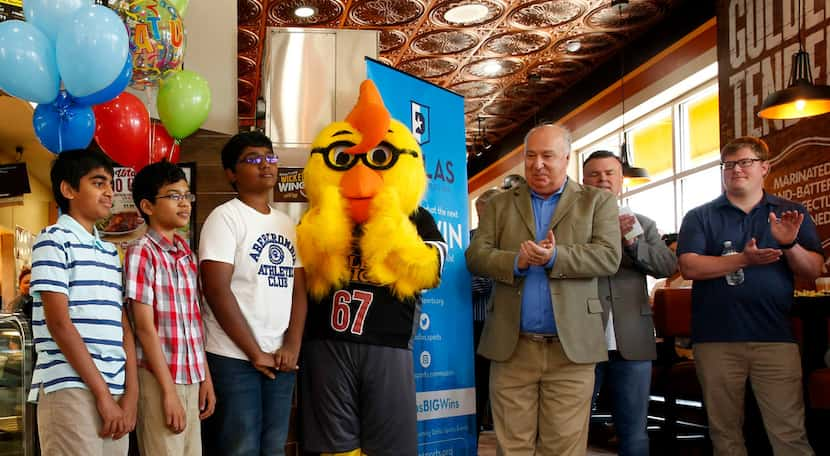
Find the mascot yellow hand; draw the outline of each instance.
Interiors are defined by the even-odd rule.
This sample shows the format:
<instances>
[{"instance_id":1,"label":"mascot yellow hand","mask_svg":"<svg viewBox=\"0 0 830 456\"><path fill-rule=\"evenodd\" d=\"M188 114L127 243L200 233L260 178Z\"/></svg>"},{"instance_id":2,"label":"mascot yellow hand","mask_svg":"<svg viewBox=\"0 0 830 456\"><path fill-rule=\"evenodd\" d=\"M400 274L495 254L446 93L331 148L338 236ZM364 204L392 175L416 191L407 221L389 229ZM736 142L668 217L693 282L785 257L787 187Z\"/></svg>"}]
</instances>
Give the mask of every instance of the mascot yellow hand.
<instances>
[{"instance_id":1,"label":"mascot yellow hand","mask_svg":"<svg viewBox=\"0 0 830 456\"><path fill-rule=\"evenodd\" d=\"M438 283L438 275L439 261L434 248L425 244L407 215L396 209L400 207L400 199L395 188L391 186L381 191L373 200L370 219L364 226L360 247L370 277L378 283L386 285L393 289L398 297L411 296L423 289L435 287Z\"/></svg>"}]
</instances>

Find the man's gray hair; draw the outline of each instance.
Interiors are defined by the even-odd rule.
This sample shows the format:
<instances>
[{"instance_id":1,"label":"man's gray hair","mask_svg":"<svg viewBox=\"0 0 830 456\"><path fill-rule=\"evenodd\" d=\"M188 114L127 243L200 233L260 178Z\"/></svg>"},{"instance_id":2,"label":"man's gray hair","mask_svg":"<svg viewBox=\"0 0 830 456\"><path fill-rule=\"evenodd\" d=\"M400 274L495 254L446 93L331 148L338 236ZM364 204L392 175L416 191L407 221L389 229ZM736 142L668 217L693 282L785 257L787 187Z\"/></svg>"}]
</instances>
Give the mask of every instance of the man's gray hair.
<instances>
[{"instance_id":1,"label":"man's gray hair","mask_svg":"<svg viewBox=\"0 0 830 456\"><path fill-rule=\"evenodd\" d=\"M571 150L572 138L571 132L565 127L561 125L550 123L544 123L534 127L529 130L524 139L524 151L527 151L527 142L529 137L538 130L545 128L552 128L558 130L562 133L560 148L555 148L555 150L559 150L565 153L565 155L570 155Z\"/></svg>"}]
</instances>

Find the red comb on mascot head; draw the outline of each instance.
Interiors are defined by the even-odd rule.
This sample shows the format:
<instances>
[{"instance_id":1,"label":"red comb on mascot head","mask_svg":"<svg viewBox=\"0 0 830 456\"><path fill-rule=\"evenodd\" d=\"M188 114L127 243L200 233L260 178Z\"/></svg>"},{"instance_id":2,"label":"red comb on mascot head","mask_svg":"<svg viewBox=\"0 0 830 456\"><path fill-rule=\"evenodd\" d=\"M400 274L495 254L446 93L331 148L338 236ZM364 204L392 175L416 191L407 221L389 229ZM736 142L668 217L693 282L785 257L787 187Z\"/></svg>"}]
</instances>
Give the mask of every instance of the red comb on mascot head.
<instances>
[{"instance_id":1,"label":"red comb on mascot head","mask_svg":"<svg viewBox=\"0 0 830 456\"><path fill-rule=\"evenodd\" d=\"M359 101L344 121L334 122L323 129L312 144L312 150L303 175L310 206L297 229L299 251L304 265L310 299L304 354L303 398L304 444L305 451L352 455L417 455L417 436L411 343L420 309L420 291L437 286L447 247L431 215L419 205L428 183L419 144L405 125L390 117L374 84L368 80L361 83Z\"/></svg>"}]
</instances>

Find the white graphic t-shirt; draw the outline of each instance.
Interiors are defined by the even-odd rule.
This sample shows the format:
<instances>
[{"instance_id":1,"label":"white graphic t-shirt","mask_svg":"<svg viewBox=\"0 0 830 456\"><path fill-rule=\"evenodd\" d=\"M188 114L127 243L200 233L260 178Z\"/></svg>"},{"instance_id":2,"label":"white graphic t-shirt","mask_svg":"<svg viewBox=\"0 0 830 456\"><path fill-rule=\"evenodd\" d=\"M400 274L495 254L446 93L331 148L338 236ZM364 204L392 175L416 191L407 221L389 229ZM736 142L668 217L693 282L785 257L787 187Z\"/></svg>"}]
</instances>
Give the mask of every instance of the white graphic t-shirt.
<instances>
[{"instance_id":1,"label":"white graphic t-shirt","mask_svg":"<svg viewBox=\"0 0 830 456\"><path fill-rule=\"evenodd\" d=\"M273 207L268 215L260 213L236 198L216 207L206 219L202 229L199 244L199 261L215 261L232 264L231 290L261 349L265 352L271 353L281 347L284 333L288 326L291 312L294 275L294 269L302 266L296 250L295 224L283 213ZM247 357L222 329L209 307L205 305L203 309L206 334L206 352L247 361Z\"/></svg>"}]
</instances>

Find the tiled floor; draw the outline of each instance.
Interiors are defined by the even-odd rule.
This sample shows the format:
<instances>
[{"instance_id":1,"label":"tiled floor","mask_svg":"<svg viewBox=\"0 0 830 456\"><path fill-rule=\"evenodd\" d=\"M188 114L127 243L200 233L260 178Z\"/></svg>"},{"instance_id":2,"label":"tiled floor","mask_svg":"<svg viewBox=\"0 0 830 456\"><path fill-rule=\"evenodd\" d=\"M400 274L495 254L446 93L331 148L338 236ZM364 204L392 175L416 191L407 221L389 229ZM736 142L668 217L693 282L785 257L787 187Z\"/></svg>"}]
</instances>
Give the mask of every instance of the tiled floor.
<instances>
[{"instance_id":1,"label":"tiled floor","mask_svg":"<svg viewBox=\"0 0 830 456\"><path fill-rule=\"evenodd\" d=\"M496 456L496 443L495 434L492 432L485 432L480 435L478 453L479 456ZM616 455L617 453L607 451L593 448L589 448L587 454L589 456L605 456Z\"/></svg>"}]
</instances>

